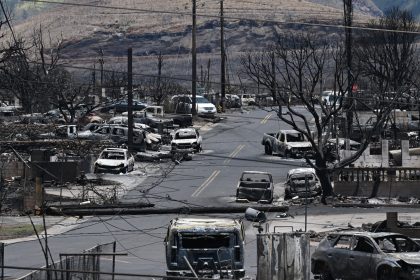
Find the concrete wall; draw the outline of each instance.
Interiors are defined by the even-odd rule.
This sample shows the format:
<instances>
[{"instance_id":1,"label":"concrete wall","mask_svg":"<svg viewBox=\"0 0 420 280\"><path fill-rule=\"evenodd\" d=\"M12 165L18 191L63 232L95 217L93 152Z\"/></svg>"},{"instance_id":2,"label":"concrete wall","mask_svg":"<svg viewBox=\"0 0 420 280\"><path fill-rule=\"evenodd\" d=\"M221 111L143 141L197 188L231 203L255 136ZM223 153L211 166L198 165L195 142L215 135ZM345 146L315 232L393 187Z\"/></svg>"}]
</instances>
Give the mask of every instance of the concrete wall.
<instances>
[{"instance_id":1,"label":"concrete wall","mask_svg":"<svg viewBox=\"0 0 420 280\"><path fill-rule=\"evenodd\" d=\"M377 197L420 197L420 181L406 181L402 182L394 181L387 181L385 182L380 182L378 190ZM372 194L374 183L375 182L369 181L365 182L334 182L334 192L341 195L346 196L351 196L368 197Z\"/></svg>"},{"instance_id":2,"label":"concrete wall","mask_svg":"<svg viewBox=\"0 0 420 280\"><path fill-rule=\"evenodd\" d=\"M31 173L32 171L32 178L39 176L45 181L49 181L53 180L60 183L71 182L75 182L76 178L80 176L80 163L75 161L71 162L35 162L35 164L32 164ZM44 171L47 170L48 172Z\"/></svg>"},{"instance_id":3,"label":"concrete wall","mask_svg":"<svg viewBox=\"0 0 420 280\"><path fill-rule=\"evenodd\" d=\"M257 280L289 280L293 279L308 280L310 279L310 240L309 235L305 234L300 235L296 235L292 233L271 233L267 234L257 234Z\"/></svg>"}]
</instances>

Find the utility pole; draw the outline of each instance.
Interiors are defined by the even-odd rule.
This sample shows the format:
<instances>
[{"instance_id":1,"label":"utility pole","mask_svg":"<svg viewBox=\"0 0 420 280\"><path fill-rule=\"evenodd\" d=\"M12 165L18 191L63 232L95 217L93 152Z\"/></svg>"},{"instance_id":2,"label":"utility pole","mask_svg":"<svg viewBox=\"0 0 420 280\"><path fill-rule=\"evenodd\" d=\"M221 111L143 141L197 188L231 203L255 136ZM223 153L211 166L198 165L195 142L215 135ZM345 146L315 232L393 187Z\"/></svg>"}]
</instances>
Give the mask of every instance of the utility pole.
<instances>
[{"instance_id":1,"label":"utility pole","mask_svg":"<svg viewBox=\"0 0 420 280\"><path fill-rule=\"evenodd\" d=\"M132 80L133 76L132 69L132 48L129 48L128 51L128 84L127 88L128 92L128 147L129 151L133 151L133 109L133 89Z\"/></svg>"},{"instance_id":2,"label":"utility pole","mask_svg":"<svg viewBox=\"0 0 420 280\"><path fill-rule=\"evenodd\" d=\"M92 95L94 96L94 100L93 101L96 106L99 102L97 102L96 85L96 64L95 62L93 66L92 77Z\"/></svg>"},{"instance_id":3,"label":"utility pole","mask_svg":"<svg viewBox=\"0 0 420 280\"><path fill-rule=\"evenodd\" d=\"M345 106L346 112L347 126L345 130L346 136L347 139L351 134L353 122L353 98L352 87L353 83L352 70L352 28L351 30L352 24L353 13L352 4L352 0L344 0L344 15L345 35L346 56L347 62L347 77L348 81L347 92L347 98L345 98Z\"/></svg>"},{"instance_id":4,"label":"utility pole","mask_svg":"<svg viewBox=\"0 0 420 280\"><path fill-rule=\"evenodd\" d=\"M103 58L104 54L102 49L99 49L99 54L100 56L99 60L100 66L100 85L99 96L99 100L102 101L103 99L103 89L104 71L104 60Z\"/></svg>"},{"instance_id":5,"label":"utility pole","mask_svg":"<svg viewBox=\"0 0 420 280\"><path fill-rule=\"evenodd\" d=\"M162 73L163 61L163 57L160 51L158 58L158 83L157 81L158 86L157 91L159 98L162 96L161 78Z\"/></svg>"},{"instance_id":6,"label":"utility pole","mask_svg":"<svg viewBox=\"0 0 420 280\"><path fill-rule=\"evenodd\" d=\"M197 115L196 108L196 102L197 80L197 64L196 43L196 0L192 0L192 53L192 105L191 112L193 116Z\"/></svg>"},{"instance_id":7,"label":"utility pole","mask_svg":"<svg viewBox=\"0 0 420 280\"><path fill-rule=\"evenodd\" d=\"M276 84L276 72L275 59L275 55L274 50L271 54L271 58L272 82L271 88L272 92L273 100L279 100L277 99ZM279 104L279 112L281 113L282 104Z\"/></svg>"},{"instance_id":8,"label":"utility pole","mask_svg":"<svg viewBox=\"0 0 420 280\"><path fill-rule=\"evenodd\" d=\"M209 93L210 89L210 73L211 61L212 60L208 59L207 68L207 76L206 89Z\"/></svg>"},{"instance_id":9,"label":"utility pole","mask_svg":"<svg viewBox=\"0 0 420 280\"><path fill-rule=\"evenodd\" d=\"M220 21L221 31L220 38L221 58L221 102L222 112L226 111L225 110L225 100L226 88L225 67L225 59L224 36L224 15L223 0L220 0Z\"/></svg>"}]
</instances>

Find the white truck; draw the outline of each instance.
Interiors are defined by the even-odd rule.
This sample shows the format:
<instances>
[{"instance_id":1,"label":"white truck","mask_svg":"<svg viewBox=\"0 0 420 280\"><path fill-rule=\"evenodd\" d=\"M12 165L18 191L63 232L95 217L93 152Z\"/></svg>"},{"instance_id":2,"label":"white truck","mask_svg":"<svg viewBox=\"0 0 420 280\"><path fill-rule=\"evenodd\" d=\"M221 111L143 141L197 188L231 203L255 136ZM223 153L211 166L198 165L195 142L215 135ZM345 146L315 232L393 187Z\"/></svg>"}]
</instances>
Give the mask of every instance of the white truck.
<instances>
[{"instance_id":1,"label":"white truck","mask_svg":"<svg viewBox=\"0 0 420 280\"><path fill-rule=\"evenodd\" d=\"M265 154L270 155L275 154L279 154L287 158L293 157L295 158L312 157L313 155L312 145L306 138L303 134L295 130L281 130L277 133L265 133L262 140L262 144L265 150Z\"/></svg>"}]
</instances>

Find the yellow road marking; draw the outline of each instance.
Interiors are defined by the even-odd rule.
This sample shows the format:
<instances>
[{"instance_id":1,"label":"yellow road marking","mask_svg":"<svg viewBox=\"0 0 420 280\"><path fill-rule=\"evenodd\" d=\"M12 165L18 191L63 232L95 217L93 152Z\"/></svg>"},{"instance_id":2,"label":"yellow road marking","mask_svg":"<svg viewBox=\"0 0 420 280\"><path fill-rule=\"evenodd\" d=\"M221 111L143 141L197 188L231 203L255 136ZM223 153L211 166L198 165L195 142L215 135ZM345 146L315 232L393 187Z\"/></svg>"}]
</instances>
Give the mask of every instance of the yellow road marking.
<instances>
[{"instance_id":1,"label":"yellow road marking","mask_svg":"<svg viewBox=\"0 0 420 280\"><path fill-rule=\"evenodd\" d=\"M191 196L193 197L197 197L207 186L211 184L214 179L219 175L220 171L221 170L215 170L209 177L206 181L204 181L202 185L197 189L196 190Z\"/></svg>"},{"instance_id":2,"label":"yellow road marking","mask_svg":"<svg viewBox=\"0 0 420 280\"><path fill-rule=\"evenodd\" d=\"M243 144L239 145L231 154L230 153L227 159L225 159L224 164L226 164L230 162L232 158L236 157L239 152L245 147L245 145L241 145Z\"/></svg>"},{"instance_id":3,"label":"yellow road marking","mask_svg":"<svg viewBox=\"0 0 420 280\"><path fill-rule=\"evenodd\" d=\"M261 124L266 124L268 120L272 117L272 114L267 114L269 115L265 116L263 120L261 120Z\"/></svg>"}]
</instances>

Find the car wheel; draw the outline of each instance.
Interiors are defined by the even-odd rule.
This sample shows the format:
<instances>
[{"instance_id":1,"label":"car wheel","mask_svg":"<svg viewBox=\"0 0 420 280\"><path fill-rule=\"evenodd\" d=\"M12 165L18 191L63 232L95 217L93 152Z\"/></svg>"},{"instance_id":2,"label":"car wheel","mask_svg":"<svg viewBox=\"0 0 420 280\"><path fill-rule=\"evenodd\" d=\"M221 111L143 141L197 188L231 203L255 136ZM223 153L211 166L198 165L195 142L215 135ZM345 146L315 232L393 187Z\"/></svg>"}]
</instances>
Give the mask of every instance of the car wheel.
<instances>
[{"instance_id":1,"label":"car wheel","mask_svg":"<svg viewBox=\"0 0 420 280\"><path fill-rule=\"evenodd\" d=\"M324 266L323 270L320 275L320 280L334 280L334 279L331 274L329 268L326 266Z\"/></svg>"},{"instance_id":2,"label":"car wheel","mask_svg":"<svg viewBox=\"0 0 420 280\"><path fill-rule=\"evenodd\" d=\"M379 269L377 277L378 280L395 280L396 278L394 274L393 276L392 269L390 267L383 267Z\"/></svg>"},{"instance_id":3,"label":"car wheel","mask_svg":"<svg viewBox=\"0 0 420 280\"><path fill-rule=\"evenodd\" d=\"M126 174L128 171L128 166L126 166L122 171L123 174Z\"/></svg>"},{"instance_id":4,"label":"car wheel","mask_svg":"<svg viewBox=\"0 0 420 280\"><path fill-rule=\"evenodd\" d=\"M287 158L291 158L291 152L288 150L286 150L284 154L284 157Z\"/></svg>"},{"instance_id":5,"label":"car wheel","mask_svg":"<svg viewBox=\"0 0 420 280\"><path fill-rule=\"evenodd\" d=\"M272 155L272 149L269 143L266 143L265 146L265 154L268 155Z\"/></svg>"},{"instance_id":6,"label":"car wheel","mask_svg":"<svg viewBox=\"0 0 420 280\"><path fill-rule=\"evenodd\" d=\"M288 200L292 198L290 191L287 187L285 190L284 200Z\"/></svg>"}]
</instances>

